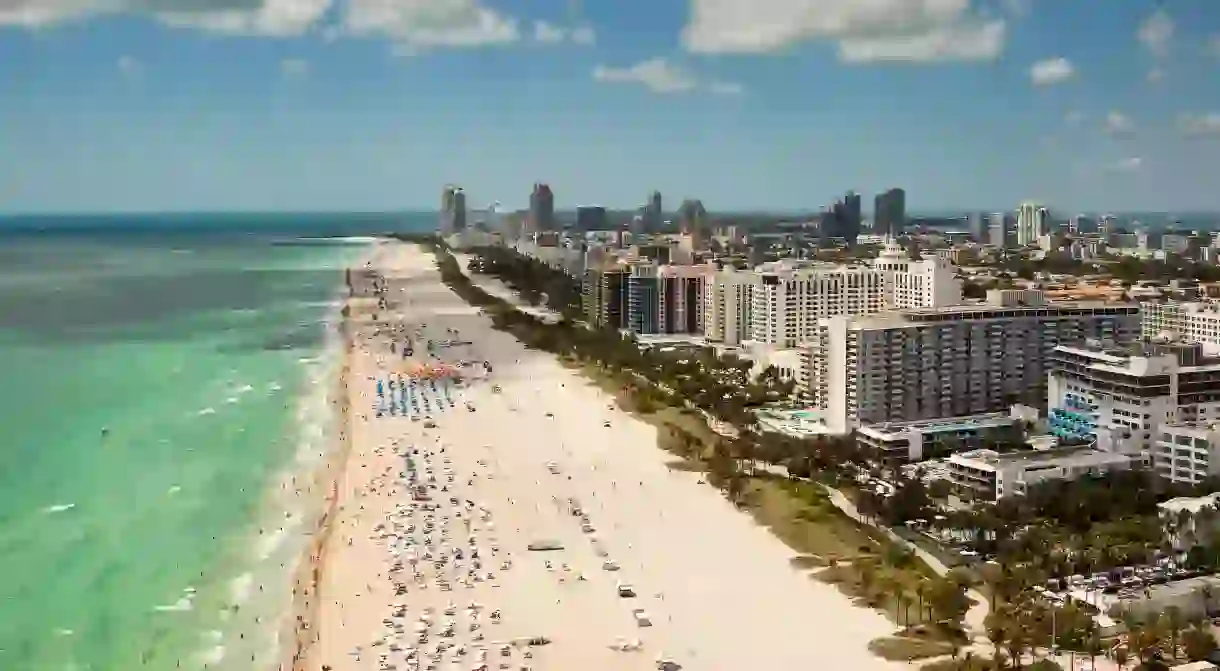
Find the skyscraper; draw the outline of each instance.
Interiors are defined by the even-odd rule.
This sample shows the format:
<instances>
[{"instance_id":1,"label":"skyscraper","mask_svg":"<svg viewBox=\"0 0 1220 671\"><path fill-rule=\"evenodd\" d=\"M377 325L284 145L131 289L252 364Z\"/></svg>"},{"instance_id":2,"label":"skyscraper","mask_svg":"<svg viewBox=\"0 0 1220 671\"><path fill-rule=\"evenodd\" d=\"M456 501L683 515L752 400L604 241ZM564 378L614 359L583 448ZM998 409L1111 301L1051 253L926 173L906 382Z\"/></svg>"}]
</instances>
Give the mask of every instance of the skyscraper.
<instances>
[{"instance_id":1,"label":"skyscraper","mask_svg":"<svg viewBox=\"0 0 1220 671\"><path fill-rule=\"evenodd\" d=\"M1003 252L1007 250L1010 236L1007 216L1003 213L993 213L988 218L988 222L989 238L988 243Z\"/></svg>"},{"instance_id":2,"label":"skyscraper","mask_svg":"<svg viewBox=\"0 0 1220 671\"><path fill-rule=\"evenodd\" d=\"M578 206L576 210L576 229L582 231L606 230L610 228L606 207L595 205L588 205L586 206Z\"/></svg>"},{"instance_id":3,"label":"skyscraper","mask_svg":"<svg viewBox=\"0 0 1220 671\"><path fill-rule=\"evenodd\" d=\"M988 222L984 217L983 213L975 212L968 215L968 227L971 235L975 242L982 244L988 243Z\"/></svg>"},{"instance_id":4,"label":"skyscraper","mask_svg":"<svg viewBox=\"0 0 1220 671\"><path fill-rule=\"evenodd\" d=\"M861 197L853 191L849 191L842 200L836 201L823 215L821 225L822 237L841 238L850 246L855 244L860 232L861 222Z\"/></svg>"},{"instance_id":5,"label":"skyscraper","mask_svg":"<svg viewBox=\"0 0 1220 671\"><path fill-rule=\"evenodd\" d=\"M467 222L467 214L466 195L460 187L454 191L453 196L451 223L449 233L460 233L466 230Z\"/></svg>"},{"instance_id":6,"label":"skyscraper","mask_svg":"<svg viewBox=\"0 0 1220 671\"><path fill-rule=\"evenodd\" d=\"M905 221L905 191L900 188L892 188L885 192L877 195L874 202L874 234L885 236L897 237L903 234Z\"/></svg>"},{"instance_id":7,"label":"skyscraper","mask_svg":"<svg viewBox=\"0 0 1220 671\"><path fill-rule=\"evenodd\" d=\"M658 191L653 191L650 195L645 208L644 224L646 230L653 231L659 229L663 220L662 194Z\"/></svg>"},{"instance_id":8,"label":"skyscraper","mask_svg":"<svg viewBox=\"0 0 1220 671\"><path fill-rule=\"evenodd\" d=\"M457 188L452 185L446 185L442 191L440 214L440 219L438 224L438 228L442 235L450 235L453 231L453 216L455 195Z\"/></svg>"},{"instance_id":9,"label":"skyscraper","mask_svg":"<svg viewBox=\"0 0 1220 671\"><path fill-rule=\"evenodd\" d=\"M679 207L680 233L691 236L692 248L696 250L703 249L708 241L707 222L708 217L706 209L700 200L688 199Z\"/></svg>"},{"instance_id":10,"label":"skyscraper","mask_svg":"<svg viewBox=\"0 0 1220 671\"><path fill-rule=\"evenodd\" d=\"M1035 203L1026 202L1019 205L1017 221L1017 244L1023 246L1035 244L1040 237L1048 233L1049 214L1047 209Z\"/></svg>"},{"instance_id":11,"label":"skyscraper","mask_svg":"<svg viewBox=\"0 0 1220 671\"><path fill-rule=\"evenodd\" d=\"M554 197L549 185L542 183L536 183L530 197L530 226L533 231L552 231L558 229L554 213Z\"/></svg>"}]
</instances>

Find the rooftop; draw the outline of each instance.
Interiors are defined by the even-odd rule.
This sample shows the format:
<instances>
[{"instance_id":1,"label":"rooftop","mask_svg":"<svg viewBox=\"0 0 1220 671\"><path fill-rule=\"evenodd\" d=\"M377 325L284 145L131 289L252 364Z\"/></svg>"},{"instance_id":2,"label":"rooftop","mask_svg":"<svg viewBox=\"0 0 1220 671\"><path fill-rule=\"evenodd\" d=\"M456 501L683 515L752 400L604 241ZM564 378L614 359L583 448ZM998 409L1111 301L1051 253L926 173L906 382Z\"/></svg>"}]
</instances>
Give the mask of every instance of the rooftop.
<instances>
[{"instance_id":1,"label":"rooftop","mask_svg":"<svg viewBox=\"0 0 1220 671\"><path fill-rule=\"evenodd\" d=\"M920 308L913 308L901 311L905 314L918 317L963 314L975 312L1019 312L1023 313L1045 311L1099 309L1128 307L1134 312L1138 312L1139 306L1135 303L1117 303L1102 301L1075 301L1063 302L1054 301L1039 305L1024 305L1002 306L985 302L965 303L951 306Z\"/></svg>"},{"instance_id":2,"label":"rooftop","mask_svg":"<svg viewBox=\"0 0 1220 671\"><path fill-rule=\"evenodd\" d=\"M925 433L951 432L1012 425L1015 421L1010 413L1003 412L926 420L918 420L865 425L860 427L859 431L872 434L878 437L894 437L898 434L910 431L917 431Z\"/></svg>"},{"instance_id":3,"label":"rooftop","mask_svg":"<svg viewBox=\"0 0 1220 671\"><path fill-rule=\"evenodd\" d=\"M1193 514L1198 512L1206 507L1216 507L1218 499L1220 499L1220 492L1200 497L1177 497L1158 504L1158 508L1163 512L1170 513L1176 513L1182 511L1188 511Z\"/></svg>"},{"instance_id":4,"label":"rooftop","mask_svg":"<svg viewBox=\"0 0 1220 671\"><path fill-rule=\"evenodd\" d=\"M1011 465L1036 465L1042 468L1072 468L1101 466L1130 461L1130 456L1083 447L1074 446L1045 450L1033 450L1009 453L999 453L993 450L983 449L959 453L950 456L948 460L983 470L996 470Z\"/></svg>"}]
</instances>

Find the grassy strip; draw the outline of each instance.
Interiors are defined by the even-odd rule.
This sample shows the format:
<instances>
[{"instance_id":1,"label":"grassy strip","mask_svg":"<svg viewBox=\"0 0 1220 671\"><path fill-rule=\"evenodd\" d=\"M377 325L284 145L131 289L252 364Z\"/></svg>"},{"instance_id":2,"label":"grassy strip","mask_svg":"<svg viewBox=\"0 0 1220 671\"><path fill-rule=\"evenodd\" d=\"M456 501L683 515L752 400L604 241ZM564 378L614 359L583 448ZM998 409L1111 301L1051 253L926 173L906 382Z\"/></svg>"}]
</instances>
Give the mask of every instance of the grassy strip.
<instances>
[{"instance_id":1,"label":"grassy strip","mask_svg":"<svg viewBox=\"0 0 1220 671\"><path fill-rule=\"evenodd\" d=\"M875 639L869 644L870 651L888 661L907 662L950 655L956 650L952 644L944 641L902 636L904 637L890 637Z\"/></svg>"}]
</instances>

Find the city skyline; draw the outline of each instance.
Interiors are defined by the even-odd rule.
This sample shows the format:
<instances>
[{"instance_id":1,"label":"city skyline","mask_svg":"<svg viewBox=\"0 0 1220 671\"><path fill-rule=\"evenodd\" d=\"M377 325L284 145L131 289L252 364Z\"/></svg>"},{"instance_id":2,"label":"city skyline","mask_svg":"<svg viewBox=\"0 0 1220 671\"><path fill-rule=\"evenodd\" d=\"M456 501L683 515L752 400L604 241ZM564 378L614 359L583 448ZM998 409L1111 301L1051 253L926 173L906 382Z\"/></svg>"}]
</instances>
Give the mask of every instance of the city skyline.
<instances>
[{"instance_id":1,"label":"city skyline","mask_svg":"<svg viewBox=\"0 0 1220 671\"><path fill-rule=\"evenodd\" d=\"M1171 0L1097 7L1087 2L888 0L867 3L801 0L643 2L574 1L542 11L522 0L401 1L397 0L278 0L119 2L19 0L0 10L0 78L6 81L5 106L0 111L0 212L327 211L433 210L438 184L461 183L475 206L499 200L510 210L526 209L530 182L549 182L560 210L597 202L615 210L637 208L654 188L673 203L700 198L712 212L821 210L850 188L869 197L897 186L906 191L909 212L1010 210L1025 201L1044 203L1056 211L1220 211L1220 197L1206 179L1220 152L1220 9L1205 0ZM655 9L643 23L636 10Z\"/></svg>"}]
</instances>

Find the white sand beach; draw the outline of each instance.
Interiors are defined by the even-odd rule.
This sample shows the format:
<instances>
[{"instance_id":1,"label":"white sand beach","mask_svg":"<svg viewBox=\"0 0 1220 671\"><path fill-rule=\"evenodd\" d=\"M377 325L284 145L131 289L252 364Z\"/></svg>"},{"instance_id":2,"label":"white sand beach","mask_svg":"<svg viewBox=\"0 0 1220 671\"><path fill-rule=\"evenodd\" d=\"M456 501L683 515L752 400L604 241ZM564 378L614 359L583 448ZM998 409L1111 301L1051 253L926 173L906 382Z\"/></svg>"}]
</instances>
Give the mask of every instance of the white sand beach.
<instances>
[{"instance_id":1,"label":"white sand beach","mask_svg":"<svg viewBox=\"0 0 1220 671\"><path fill-rule=\"evenodd\" d=\"M610 670L655 669L664 657L691 671L808 668L867 670L906 667L877 659L865 648L870 640L896 630L879 612L855 607L837 590L788 565L794 553L694 475L666 467L672 457L657 448L655 428L613 407L613 399L545 353L527 350L441 284L431 254L409 244L381 243L372 262L387 276L391 301L401 300L400 316L376 310L384 331L376 337L358 309L352 320L358 328L349 377L351 423L346 464L336 488L337 511L320 558L320 581L303 659L294 667L311 670L419 669ZM418 383L408 389L394 412L378 415L378 380L387 381L412 361L471 362L461 385ZM547 540L563 546L561 550L530 551L529 543ZM429 339L438 347L430 360L423 342ZM620 596L619 583L628 584L635 596ZM413 355L404 359L401 348L410 338ZM652 625L643 627L633 612L645 613ZM399 318L399 334L384 333ZM529 646L527 639L541 637L547 643ZM412 501L412 491L430 500Z\"/></svg>"}]
</instances>

